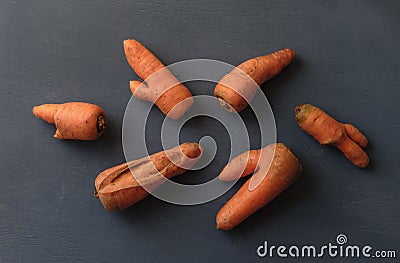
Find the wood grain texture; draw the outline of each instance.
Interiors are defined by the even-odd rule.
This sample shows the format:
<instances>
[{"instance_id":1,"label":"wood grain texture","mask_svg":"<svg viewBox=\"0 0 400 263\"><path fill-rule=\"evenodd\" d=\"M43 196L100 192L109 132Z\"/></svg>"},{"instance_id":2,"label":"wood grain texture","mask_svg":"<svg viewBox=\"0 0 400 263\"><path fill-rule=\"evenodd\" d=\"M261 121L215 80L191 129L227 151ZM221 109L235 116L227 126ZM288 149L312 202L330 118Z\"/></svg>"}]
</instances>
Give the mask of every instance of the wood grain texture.
<instances>
[{"instance_id":1,"label":"wood grain texture","mask_svg":"<svg viewBox=\"0 0 400 263\"><path fill-rule=\"evenodd\" d=\"M208 262L219 261L246 262L267 261L256 256L256 248L265 240L277 244L319 244L333 241L338 233L346 233L351 243L367 243L377 248L399 249L400 223L399 169L400 145L396 138L400 130L399 107L400 15L400 1L299 1L295 0L281 1L167 1L70 1L52 0L30 1L0 1L0 162L2 170L0 180L0 262L132 262ZM93 195L93 182L98 172L124 161L121 144L121 121L130 96L129 81L136 77L125 61L121 40L131 37L140 40L166 64L193 58L207 58L220 60L236 65L247 59L287 47L296 50L297 58L284 72L264 85L263 89L269 99L277 121L278 139L290 147L303 163L303 176L290 189L229 234L215 231L214 220L217 211L238 188L240 184L215 201L200 206L188 207L175 206L150 198L121 213L106 213ZM298 128L294 120L294 107L301 103L310 103L324 108L339 120L353 123L368 136L371 144L366 148L372 163L367 170L358 170L334 149L322 147ZM31 115L32 105L84 100L102 106L108 116L109 128L100 140L91 142L62 142L50 139L55 129ZM223 126L207 118L193 119L183 130L181 139L192 141L206 134L216 138L218 145L216 160L204 170L194 172L184 177L196 180L216 176L227 160L229 140L225 139ZM152 113L148 129L151 142L149 152L161 151L158 129L164 116L155 109ZM256 122L250 110L240 113L253 131L251 142L252 148L260 148ZM187 83L191 93L212 95L214 85Z\"/></svg>"}]
</instances>

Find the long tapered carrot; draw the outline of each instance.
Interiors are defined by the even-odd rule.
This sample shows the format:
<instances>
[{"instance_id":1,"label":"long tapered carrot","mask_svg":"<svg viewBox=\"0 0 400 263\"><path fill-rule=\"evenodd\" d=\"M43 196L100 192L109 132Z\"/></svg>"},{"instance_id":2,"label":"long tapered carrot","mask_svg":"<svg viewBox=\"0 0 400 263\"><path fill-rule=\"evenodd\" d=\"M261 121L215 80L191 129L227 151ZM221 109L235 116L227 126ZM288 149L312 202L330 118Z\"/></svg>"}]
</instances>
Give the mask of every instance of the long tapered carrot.
<instances>
[{"instance_id":1,"label":"long tapered carrot","mask_svg":"<svg viewBox=\"0 0 400 263\"><path fill-rule=\"evenodd\" d=\"M201 148L199 144L195 143L183 143L181 145L168 150L157 153L141 159L132 161L107 169L99 174L95 181L95 196L99 198L105 209L111 211L116 211L124 209L136 203L149 195L149 191L155 190L158 187L165 181L165 178L169 179L175 176L183 173L190 167L196 163L201 154Z\"/></svg>"},{"instance_id":2,"label":"long tapered carrot","mask_svg":"<svg viewBox=\"0 0 400 263\"><path fill-rule=\"evenodd\" d=\"M32 111L35 116L46 121L51 124L55 124L56 128L55 138L60 139L85 140L93 140L98 138L103 133L106 128L106 115L102 108L93 104L82 102L67 102L69 103L57 104L44 104L39 106L35 106Z\"/></svg>"},{"instance_id":3,"label":"long tapered carrot","mask_svg":"<svg viewBox=\"0 0 400 263\"><path fill-rule=\"evenodd\" d=\"M301 166L296 156L292 153L288 147L281 143L269 145L262 149L264 152L260 161L262 166L264 161L263 158L272 158L272 162L268 169L260 169L249 179L245 183L238 191L219 211L216 218L217 229L225 230L229 230L235 227L242 222L248 217L267 204L292 184L301 172ZM254 187L251 186L253 180L258 181L257 185ZM231 162L235 162L234 158Z\"/></svg>"},{"instance_id":4,"label":"long tapered carrot","mask_svg":"<svg viewBox=\"0 0 400 263\"><path fill-rule=\"evenodd\" d=\"M343 124L339 122L319 108L309 104L300 104L295 109L295 117L297 122L301 128L317 140L321 145L331 145L336 147L355 165L360 168L363 168L367 166L369 162L369 157L363 149L368 144L368 140L366 136L362 134L359 130L352 125L348 124Z\"/></svg>"},{"instance_id":5,"label":"long tapered carrot","mask_svg":"<svg viewBox=\"0 0 400 263\"><path fill-rule=\"evenodd\" d=\"M147 81L140 86L141 82L137 81L131 81L130 88L134 96L140 99L154 103L164 114L173 119L178 119L190 108L193 103L192 95L188 89L175 78L172 74L156 56L140 43L136 40L130 39L124 41L124 49L127 60L131 67L141 79Z\"/></svg>"},{"instance_id":6,"label":"long tapered carrot","mask_svg":"<svg viewBox=\"0 0 400 263\"><path fill-rule=\"evenodd\" d=\"M272 78L282 71L287 65L291 63L295 56L295 52L291 49L287 48L268 55L258 57L245 61L222 78L216 86L214 91L214 95L222 106L229 111L235 110L239 112L243 110L253 98L256 92L258 87L268 80Z\"/></svg>"}]
</instances>

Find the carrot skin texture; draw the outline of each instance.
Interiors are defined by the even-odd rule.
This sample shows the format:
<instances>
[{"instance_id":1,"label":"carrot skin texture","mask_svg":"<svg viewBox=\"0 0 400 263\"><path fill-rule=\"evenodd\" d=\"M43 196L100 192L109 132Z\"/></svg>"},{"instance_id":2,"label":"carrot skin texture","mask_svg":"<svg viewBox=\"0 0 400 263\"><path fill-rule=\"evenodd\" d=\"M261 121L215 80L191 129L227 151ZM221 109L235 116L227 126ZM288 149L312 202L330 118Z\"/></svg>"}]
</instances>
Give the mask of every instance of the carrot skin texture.
<instances>
[{"instance_id":1,"label":"carrot skin texture","mask_svg":"<svg viewBox=\"0 0 400 263\"><path fill-rule=\"evenodd\" d=\"M228 230L232 229L238 225L251 215L266 205L272 200L286 189L296 180L300 173L302 168L296 156L292 153L288 147L281 143L276 144L269 145L262 149L272 154L272 163L265 175L265 169L258 170L250 179L248 179L245 183L238 191L219 211L216 218L217 229L224 230ZM250 185L255 176L259 182L255 188L251 188Z\"/></svg>"},{"instance_id":2,"label":"carrot skin texture","mask_svg":"<svg viewBox=\"0 0 400 263\"><path fill-rule=\"evenodd\" d=\"M214 92L214 96L217 97L221 105L229 111L236 110L238 113L248 106L248 101L252 100L256 92L258 87L281 72L287 65L291 63L295 56L295 52L291 49L287 48L268 55L258 57L245 61L222 78L215 88ZM250 82L250 78L254 80L255 84Z\"/></svg>"},{"instance_id":3,"label":"carrot skin texture","mask_svg":"<svg viewBox=\"0 0 400 263\"><path fill-rule=\"evenodd\" d=\"M45 104L34 107L32 111L35 116L51 124L55 124L56 130L54 137L62 140L66 139L77 140L94 140L103 134L106 127L106 116L104 110L98 106L93 104L82 102L69 102L61 104Z\"/></svg>"},{"instance_id":4,"label":"carrot skin texture","mask_svg":"<svg viewBox=\"0 0 400 263\"><path fill-rule=\"evenodd\" d=\"M301 104L296 107L295 111L296 115L295 117L297 122L301 128L317 140L321 145L331 145L336 147L355 165L360 168L365 168L369 162L369 157L363 149L362 147L366 147L368 143L368 139L356 128L352 125L347 124L343 124L339 122L319 108L309 104Z\"/></svg>"},{"instance_id":5,"label":"carrot skin texture","mask_svg":"<svg viewBox=\"0 0 400 263\"><path fill-rule=\"evenodd\" d=\"M178 119L190 108L194 101L191 93L184 85L179 82L158 58L139 42L133 39L124 40L124 50L128 63L140 78L147 82L142 85L136 81L131 81L130 86L132 92L135 97L154 103L164 114L173 119Z\"/></svg>"},{"instance_id":6,"label":"carrot skin texture","mask_svg":"<svg viewBox=\"0 0 400 263\"><path fill-rule=\"evenodd\" d=\"M196 163L201 154L202 148L196 143L185 143L173 148L165 151L159 152L144 158L119 165L105 170L98 175L95 181L95 196L99 198L105 209L109 211L120 211L140 201L149 195L148 190L152 191L158 187L164 182L165 178L169 179L186 171L186 168L181 168L178 164L186 167L190 167ZM173 157L174 163L168 158ZM184 159L181 153L186 157Z\"/></svg>"}]
</instances>

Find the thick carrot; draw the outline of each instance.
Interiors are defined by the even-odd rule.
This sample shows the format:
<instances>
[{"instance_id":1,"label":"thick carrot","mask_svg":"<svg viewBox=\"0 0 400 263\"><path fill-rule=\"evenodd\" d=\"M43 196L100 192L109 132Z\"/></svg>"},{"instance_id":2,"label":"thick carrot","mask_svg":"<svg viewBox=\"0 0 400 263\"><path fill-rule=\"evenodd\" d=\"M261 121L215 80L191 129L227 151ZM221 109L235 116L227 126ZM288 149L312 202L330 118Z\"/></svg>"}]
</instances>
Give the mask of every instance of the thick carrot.
<instances>
[{"instance_id":1,"label":"thick carrot","mask_svg":"<svg viewBox=\"0 0 400 263\"><path fill-rule=\"evenodd\" d=\"M134 204L148 196L149 192L160 186L165 180L184 173L188 167L190 167L196 163L201 154L201 147L196 143L184 143L177 147L148 156L141 159L128 162L108 169L100 173L95 180L95 196L99 198L105 209L111 211L116 211L124 209Z\"/></svg>"},{"instance_id":2,"label":"thick carrot","mask_svg":"<svg viewBox=\"0 0 400 263\"><path fill-rule=\"evenodd\" d=\"M342 124L326 113L319 108L309 104L304 104L296 106L295 110L295 117L297 122L301 128L316 139L321 145L331 145L336 147L343 152L343 153L352 163L358 167L363 168L367 166L369 162L369 157L363 149L362 147L366 147L368 143L368 138L364 135L356 128L352 125L348 124Z\"/></svg>"},{"instance_id":3,"label":"thick carrot","mask_svg":"<svg viewBox=\"0 0 400 263\"><path fill-rule=\"evenodd\" d=\"M263 157L272 158L272 162L268 169L260 169L249 179L245 183L238 191L220 210L217 215L216 220L217 229L225 230L229 230L235 227L242 222L248 217L267 204L292 184L296 179L300 173L302 168L296 156L292 153L288 147L281 143L267 145L261 150L266 153L261 156L261 167L264 162ZM258 181L256 186L252 188L253 180ZM235 162L234 158L231 162Z\"/></svg>"},{"instance_id":4,"label":"thick carrot","mask_svg":"<svg viewBox=\"0 0 400 263\"><path fill-rule=\"evenodd\" d=\"M193 103L193 97L189 90L182 84L172 74L163 64L160 60L138 41L131 39L124 41L124 49L127 60L131 67L141 79L145 80L146 83L141 84L139 81L131 81L130 88L134 96L140 99L155 103L157 106L164 114L173 119L178 119L190 108Z\"/></svg>"},{"instance_id":5,"label":"thick carrot","mask_svg":"<svg viewBox=\"0 0 400 263\"><path fill-rule=\"evenodd\" d=\"M295 57L295 52L290 49L284 49L268 55L258 57L245 61L222 78L215 88L214 95L225 109L229 111L235 111L239 112L243 110L253 98L257 90L257 87L262 85L263 83L272 78L282 71Z\"/></svg>"},{"instance_id":6,"label":"thick carrot","mask_svg":"<svg viewBox=\"0 0 400 263\"><path fill-rule=\"evenodd\" d=\"M93 140L98 138L103 133L106 128L106 116L104 111L98 106L93 104L81 102L67 102L69 103L57 104L44 104L39 106L35 106L32 111L35 116L44 120L51 124L55 124L57 129L54 137L58 139L87 140Z\"/></svg>"}]
</instances>

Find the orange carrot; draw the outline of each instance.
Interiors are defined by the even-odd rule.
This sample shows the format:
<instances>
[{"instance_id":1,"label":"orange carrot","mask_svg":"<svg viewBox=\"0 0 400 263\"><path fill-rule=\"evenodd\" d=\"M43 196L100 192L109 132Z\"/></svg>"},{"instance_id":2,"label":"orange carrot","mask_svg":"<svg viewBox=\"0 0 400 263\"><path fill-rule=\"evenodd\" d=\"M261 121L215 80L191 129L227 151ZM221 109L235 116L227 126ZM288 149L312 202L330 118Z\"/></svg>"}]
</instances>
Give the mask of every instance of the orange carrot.
<instances>
[{"instance_id":1,"label":"orange carrot","mask_svg":"<svg viewBox=\"0 0 400 263\"><path fill-rule=\"evenodd\" d=\"M261 156L261 167L265 161L264 158L271 158L270 168L257 170L251 178L247 180L243 186L238 191L220 210L217 215L216 220L217 229L225 230L229 230L235 227L252 214L266 205L277 196L290 186L297 178L301 171L301 166L296 156L292 153L288 147L281 143L268 145L262 149L263 153ZM237 159L233 159L229 165L235 166ZM258 181L256 186L252 188L253 180Z\"/></svg>"},{"instance_id":2,"label":"orange carrot","mask_svg":"<svg viewBox=\"0 0 400 263\"><path fill-rule=\"evenodd\" d=\"M255 172L258 168L258 164L261 152L259 148L258 150L251 150L247 152L241 154L231 160L224 168L219 175L219 180L224 181L231 181L243 177L247 176Z\"/></svg>"},{"instance_id":3,"label":"orange carrot","mask_svg":"<svg viewBox=\"0 0 400 263\"><path fill-rule=\"evenodd\" d=\"M368 140L366 136L360 132L357 128L350 124L343 124L343 125L348 136L359 145L363 148L365 148L368 144Z\"/></svg>"},{"instance_id":4,"label":"orange carrot","mask_svg":"<svg viewBox=\"0 0 400 263\"><path fill-rule=\"evenodd\" d=\"M368 143L368 139L356 128L353 125L340 123L319 108L309 104L304 104L296 106L295 110L296 115L295 117L297 122L301 128L316 139L321 145L331 145L336 147L343 152L344 155L355 165L360 168L363 168L367 166L369 162L369 157L363 149Z\"/></svg>"},{"instance_id":5,"label":"orange carrot","mask_svg":"<svg viewBox=\"0 0 400 263\"><path fill-rule=\"evenodd\" d=\"M193 103L193 97L189 90L174 77L170 71L164 66L160 60L138 41L131 39L124 41L124 49L127 60L131 67L141 79L146 80L143 84L139 81L131 81L130 88L134 96L140 99L154 103L164 114L173 119L178 119L190 108Z\"/></svg>"},{"instance_id":6,"label":"orange carrot","mask_svg":"<svg viewBox=\"0 0 400 263\"><path fill-rule=\"evenodd\" d=\"M185 172L187 168L193 166L197 161L201 154L201 148L199 144L195 143L185 143L174 148L151 155L151 156L136 160L110 168L100 173L95 180L95 196L99 198L105 209L111 211L116 211L124 209L136 203L146 197L150 191L154 190L162 184L165 180L181 174Z\"/></svg>"},{"instance_id":7,"label":"orange carrot","mask_svg":"<svg viewBox=\"0 0 400 263\"><path fill-rule=\"evenodd\" d=\"M106 128L106 116L104 111L98 106L93 104L81 102L67 102L69 103L57 104L44 104L39 106L35 106L32 111L35 116L46 121L51 124L55 124L56 128L55 138L60 139L85 140L93 140L98 138L103 133Z\"/></svg>"},{"instance_id":8,"label":"orange carrot","mask_svg":"<svg viewBox=\"0 0 400 263\"><path fill-rule=\"evenodd\" d=\"M282 71L295 57L295 52L290 49L284 49L268 55L258 57L245 61L222 78L215 88L214 95L225 109L229 111L235 111L239 112L243 110L253 98L257 90L257 87L262 85L263 83L272 78Z\"/></svg>"}]
</instances>

